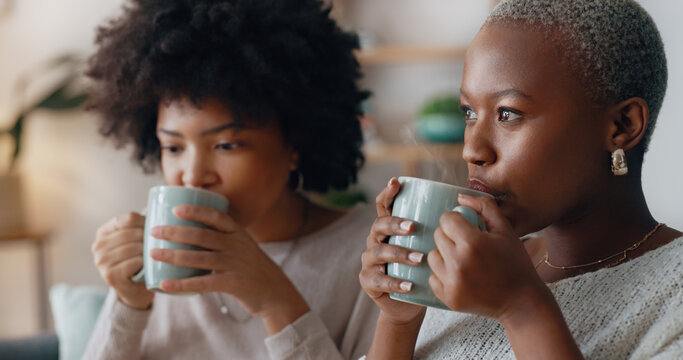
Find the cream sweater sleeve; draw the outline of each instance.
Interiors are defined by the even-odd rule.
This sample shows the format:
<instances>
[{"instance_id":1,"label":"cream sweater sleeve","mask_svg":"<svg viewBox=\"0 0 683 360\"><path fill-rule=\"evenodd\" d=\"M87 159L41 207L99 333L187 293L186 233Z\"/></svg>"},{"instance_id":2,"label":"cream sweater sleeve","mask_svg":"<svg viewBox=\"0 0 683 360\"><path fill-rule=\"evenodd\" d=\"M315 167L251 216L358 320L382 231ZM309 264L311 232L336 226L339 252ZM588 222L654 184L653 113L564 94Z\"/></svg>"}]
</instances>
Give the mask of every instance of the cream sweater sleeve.
<instances>
[{"instance_id":1,"label":"cream sweater sleeve","mask_svg":"<svg viewBox=\"0 0 683 360\"><path fill-rule=\"evenodd\" d=\"M339 351L330 336L322 320L313 312L309 311L278 333L265 339L265 343L271 360L309 360L318 359L341 360L343 359Z\"/></svg>"},{"instance_id":2,"label":"cream sweater sleeve","mask_svg":"<svg viewBox=\"0 0 683 360\"><path fill-rule=\"evenodd\" d=\"M655 356L648 359L652 360L662 360L679 359L683 359L683 335L680 335L675 341L659 351Z\"/></svg>"},{"instance_id":3,"label":"cream sweater sleeve","mask_svg":"<svg viewBox=\"0 0 683 360\"><path fill-rule=\"evenodd\" d=\"M643 335L641 340L630 358L632 360L639 360L652 359L654 360L683 359L683 286L681 282L681 275L678 280L674 280L674 289L668 288L659 289L663 294L667 294L667 290L671 290L670 297L666 303L660 305L660 310L656 313L659 315L654 323L651 327L642 331ZM673 278L676 275L669 275ZM654 289L651 291L658 291Z\"/></svg>"},{"instance_id":4,"label":"cream sweater sleeve","mask_svg":"<svg viewBox=\"0 0 683 360\"><path fill-rule=\"evenodd\" d=\"M114 290L111 288L101 311L94 330L82 359L87 360L134 360L140 357L142 335L147 325L152 309L143 311L130 308L119 301Z\"/></svg>"},{"instance_id":5,"label":"cream sweater sleeve","mask_svg":"<svg viewBox=\"0 0 683 360\"><path fill-rule=\"evenodd\" d=\"M362 290L358 295L355 306L339 348L330 336L325 325L318 315L311 311L305 314L278 333L265 339L265 344L271 360L309 360L317 359L336 360L357 359L367 352L371 342L378 313L378 309Z\"/></svg>"}]
</instances>

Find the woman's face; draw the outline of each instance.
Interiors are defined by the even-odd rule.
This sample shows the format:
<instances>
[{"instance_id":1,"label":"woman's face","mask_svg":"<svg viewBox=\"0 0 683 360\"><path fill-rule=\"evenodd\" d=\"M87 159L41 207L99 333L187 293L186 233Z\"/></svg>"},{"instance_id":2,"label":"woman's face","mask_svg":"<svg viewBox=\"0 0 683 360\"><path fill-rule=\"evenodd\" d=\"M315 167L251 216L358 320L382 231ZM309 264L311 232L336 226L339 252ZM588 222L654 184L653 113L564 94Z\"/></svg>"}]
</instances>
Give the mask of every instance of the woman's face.
<instances>
[{"instance_id":1,"label":"woman's face","mask_svg":"<svg viewBox=\"0 0 683 360\"><path fill-rule=\"evenodd\" d=\"M162 168L167 184L172 185L203 188L222 194L230 200L229 213L240 225L245 227L257 220L273 208L284 192L288 190L289 172L297 167L294 153L285 143L277 126L273 124L237 129L232 113L216 99L209 99L202 102L199 109L187 99L181 99L159 104L157 134L162 150Z\"/></svg>"},{"instance_id":2,"label":"woman's face","mask_svg":"<svg viewBox=\"0 0 683 360\"><path fill-rule=\"evenodd\" d=\"M551 224L568 223L582 216L592 201L605 185L610 172L606 149L607 122L603 120L605 108L598 107L586 97L578 80L568 72L557 56L555 44L549 44L542 35L522 26L510 25L491 25L482 29L469 48L466 56L461 94L461 101L466 114L467 124L463 157L468 162L469 186L495 195L505 217L510 220L516 232L520 235L539 230Z\"/></svg>"}]
</instances>

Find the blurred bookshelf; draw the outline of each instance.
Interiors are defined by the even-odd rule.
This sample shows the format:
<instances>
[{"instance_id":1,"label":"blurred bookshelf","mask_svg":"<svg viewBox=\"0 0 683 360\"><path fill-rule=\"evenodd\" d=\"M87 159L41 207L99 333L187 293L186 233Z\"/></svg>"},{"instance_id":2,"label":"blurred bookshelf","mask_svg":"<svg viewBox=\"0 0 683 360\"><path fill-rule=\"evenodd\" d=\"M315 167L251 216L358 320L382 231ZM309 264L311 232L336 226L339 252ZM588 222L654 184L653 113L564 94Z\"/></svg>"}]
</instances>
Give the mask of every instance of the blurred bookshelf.
<instances>
[{"instance_id":1,"label":"blurred bookshelf","mask_svg":"<svg viewBox=\"0 0 683 360\"><path fill-rule=\"evenodd\" d=\"M380 34L363 31L363 26L352 20L361 14L367 19L367 11L376 12L378 22L391 16L391 8L384 8L387 12L378 12L376 7L371 7L363 0L322 0L332 7L332 15L343 28L358 32L362 49L356 50L356 57L363 70L373 73L366 85L371 91L376 92L374 85L384 80L380 77L389 74L396 74L397 69L431 69L450 71L450 68L443 68L444 64L460 64L464 61L467 45L448 42L439 43L425 38L423 43L414 39L405 43L389 40ZM380 110L372 110L367 114L376 130L371 134L380 141L367 142L363 149L368 165L388 163L397 164L401 175L410 176L421 176L424 169L423 164L447 164L459 168L466 167L462 157L463 143L440 143L420 142L416 134L406 137L388 129L393 127L386 125L399 118L400 124L406 124L402 116L388 115ZM492 9L500 0L487 0L481 6ZM412 23L404 11L402 21L405 25ZM395 6L401 6L398 2Z\"/></svg>"},{"instance_id":2,"label":"blurred bookshelf","mask_svg":"<svg viewBox=\"0 0 683 360\"><path fill-rule=\"evenodd\" d=\"M448 61L457 61L463 59L467 48L436 46L431 47L417 46L379 46L360 50L356 53L359 63L363 66L377 65L395 63L425 62Z\"/></svg>"},{"instance_id":3,"label":"blurred bookshelf","mask_svg":"<svg viewBox=\"0 0 683 360\"><path fill-rule=\"evenodd\" d=\"M0 231L0 246L15 243L29 245L35 251L36 277L36 282L38 314L39 327L41 331L48 331L48 316L48 306L47 302L48 296L48 281L46 247L50 234L46 232L38 232L27 230L13 229L10 231Z\"/></svg>"}]
</instances>

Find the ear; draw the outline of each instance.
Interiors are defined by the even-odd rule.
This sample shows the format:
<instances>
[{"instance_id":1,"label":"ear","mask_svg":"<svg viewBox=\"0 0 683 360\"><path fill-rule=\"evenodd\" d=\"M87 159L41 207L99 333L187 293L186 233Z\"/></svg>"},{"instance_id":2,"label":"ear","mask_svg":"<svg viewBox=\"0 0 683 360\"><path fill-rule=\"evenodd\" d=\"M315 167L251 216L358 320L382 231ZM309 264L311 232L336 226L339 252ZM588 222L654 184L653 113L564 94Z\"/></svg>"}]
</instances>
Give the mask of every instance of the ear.
<instances>
[{"instance_id":1,"label":"ear","mask_svg":"<svg viewBox=\"0 0 683 360\"><path fill-rule=\"evenodd\" d=\"M645 134L649 120L649 109L646 102L642 98L634 97L623 101L614 106L614 110L610 116L611 120L609 126L607 145L608 151L612 152L620 148L626 151L635 147L642 139Z\"/></svg>"}]
</instances>

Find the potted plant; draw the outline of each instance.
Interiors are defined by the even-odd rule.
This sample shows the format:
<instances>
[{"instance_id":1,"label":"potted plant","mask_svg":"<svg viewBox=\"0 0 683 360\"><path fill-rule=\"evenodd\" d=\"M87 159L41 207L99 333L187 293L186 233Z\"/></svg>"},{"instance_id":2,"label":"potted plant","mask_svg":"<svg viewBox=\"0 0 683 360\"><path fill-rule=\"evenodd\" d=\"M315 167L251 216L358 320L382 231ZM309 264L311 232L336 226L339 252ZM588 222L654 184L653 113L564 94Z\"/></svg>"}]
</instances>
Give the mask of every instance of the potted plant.
<instances>
[{"instance_id":1,"label":"potted plant","mask_svg":"<svg viewBox=\"0 0 683 360\"><path fill-rule=\"evenodd\" d=\"M460 108L460 104L458 96L454 95L438 96L432 99L421 109L419 116L415 123L415 128L418 135L424 140L431 142L462 142L464 137L465 123L463 114Z\"/></svg>"},{"instance_id":2,"label":"potted plant","mask_svg":"<svg viewBox=\"0 0 683 360\"><path fill-rule=\"evenodd\" d=\"M0 233L11 233L21 231L24 225L21 178L16 169L16 165L22 149L22 132L27 118L36 110L59 111L68 111L81 107L88 97L84 87L79 85L79 81L83 61L79 58L70 54L57 57L41 65L26 75L20 78L15 87L15 93L20 99L24 97L28 86L32 85L38 81L48 79L53 80L44 92L37 99L26 104L21 103L15 117L8 127L0 129L0 141L11 143L9 158L1 160L9 165L4 169L0 169Z\"/></svg>"}]
</instances>

